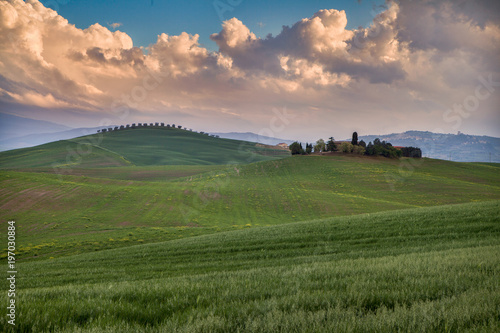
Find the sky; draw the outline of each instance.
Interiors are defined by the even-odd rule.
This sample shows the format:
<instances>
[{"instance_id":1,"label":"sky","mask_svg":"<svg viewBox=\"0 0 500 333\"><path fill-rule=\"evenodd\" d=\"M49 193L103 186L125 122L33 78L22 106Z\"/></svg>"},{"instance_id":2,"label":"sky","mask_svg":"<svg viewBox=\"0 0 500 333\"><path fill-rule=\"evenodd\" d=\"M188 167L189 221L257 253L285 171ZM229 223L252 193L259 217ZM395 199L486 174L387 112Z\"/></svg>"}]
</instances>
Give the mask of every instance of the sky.
<instances>
[{"instance_id":1,"label":"sky","mask_svg":"<svg viewBox=\"0 0 500 333\"><path fill-rule=\"evenodd\" d=\"M309 1L214 0L207 1L127 0L52 0L42 1L0 0L0 112L54 122L72 127L117 125L138 122L176 123L195 130L209 132L252 132L263 135L305 141L331 137L346 139L356 130L360 135L397 133L409 130L500 136L500 2L487 0Z\"/></svg>"},{"instance_id":2,"label":"sky","mask_svg":"<svg viewBox=\"0 0 500 333\"><path fill-rule=\"evenodd\" d=\"M134 46L145 47L156 42L157 36L164 32L170 35L178 35L185 31L191 35L200 34L199 43L211 51L217 51L217 46L210 38L210 34L221 30L222 21L236 17L251 29L257 37L264 38L269 34L278 35L284 25L291 25L305 17L309 17L321 9L338 7L346 10L348 21L348 28L355 28L370 24L374 16L383 9L384 1L368 1L360 2L356 1L300 0L280 1L258 0L194 0L190 1L152 0L89 0L85 1L71 0L43 0L42 4L57 11L61 15L78 28L84 29L96 23L114 30L118 29L126 33L132 38Z\"/></svg>"}]
</instances>

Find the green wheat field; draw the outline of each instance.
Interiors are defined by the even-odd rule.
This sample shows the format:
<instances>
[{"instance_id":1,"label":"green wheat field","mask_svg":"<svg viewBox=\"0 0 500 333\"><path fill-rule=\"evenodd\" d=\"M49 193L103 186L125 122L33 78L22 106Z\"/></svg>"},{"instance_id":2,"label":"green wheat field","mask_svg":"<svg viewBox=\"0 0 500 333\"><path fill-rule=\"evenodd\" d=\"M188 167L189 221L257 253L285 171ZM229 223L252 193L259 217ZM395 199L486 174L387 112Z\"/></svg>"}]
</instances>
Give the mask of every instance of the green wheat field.
<instances>
[{"instance_id":1,"label":"green wheat field","mask_svg":"<svg viewBox=\"0 0 500 333\"><path fill-rule=\"evenodd\" d=\"M0 217L2 232L6 234L8 220L16 220L16 326L9 325L7 316L0 317L1 332L500 332L500 163L460 163L429 159L367 157L342 153L308 156L290 156L289 152L247 142L216 138L179 129L148 128L110 132L0 153ZM5 237L0 260L7 268L7 249ZM7 292L0 294L1 305L8 302ZM3 278L3 290L8 290L7 280Z\"/></svg>"}]
</instances>

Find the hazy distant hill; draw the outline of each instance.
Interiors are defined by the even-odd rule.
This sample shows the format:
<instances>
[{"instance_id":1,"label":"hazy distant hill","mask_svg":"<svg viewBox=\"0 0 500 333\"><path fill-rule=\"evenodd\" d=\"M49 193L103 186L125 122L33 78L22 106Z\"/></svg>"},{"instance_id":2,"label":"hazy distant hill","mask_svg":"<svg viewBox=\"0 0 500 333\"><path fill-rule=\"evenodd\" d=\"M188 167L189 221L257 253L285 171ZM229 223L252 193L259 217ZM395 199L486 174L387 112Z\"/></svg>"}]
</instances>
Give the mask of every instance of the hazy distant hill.
<instances>
[{"instance_id":1,"label":"hazy distant hill","mask_svg":"<svg viewBox=\"0 0 500 333\"><path fill-rule=\"evenodd\" d=\"M500 138L485 136L478 136L462 134L439 134L426 131L408 131L403 133L397 133L385 135L376 135L360 136L359 139L367 142L372 141L376 138L387 141L396 146L412 146L422 148L423 156L433 158L457 161L462 162L491 162L500 162Z\"/></svg>"},{"instance_id":2,"label":"hazy distant hill","mask_svg":"<svg viewBox=\"0 0 500 333\"><path fill-rule=\"evenodd\" d=\"M268 145L275 145L279 143L285 143L290 144L294 142L294 140L289 140L271 137L259 135L254 133L249 132L243 133L233 132L228 133L212 133L210 134L218 135L222 138L245 141L254 142L260 143Z\"/></svg>"},{"instance_id":3,"label":"hazy distant hill","mask_svg":"<svg viewBox=\"0 0 500 333\"><path fill-rule=\"evenodd\" d=\"M72 128L66 126L46 121L32 119L8 114L4 113L0 113L0 140L5 140L16 137L42 133L51 133L69 130Z\"/></svg>"},{"instance_id":4,"label":"hazy distant hill","mask_svg":"<svg viewBox=\"0 0 500 333\"><path fill-rule=\"evenodd\" d=\"M396 133L384 135L374 135L360 136L359 139L363 140L367 143L377 138L387 141L396 146L412 146L421 148L425 157L464 162L500 162L500 138L485 136L478 136L462 134L441 134L424 131L409 131L402 133ZM245 133L232 132L228 133L213 133L223 138L227 138L262 143L270 145L275 145L282 142L290 144L295 140L289 140L264 136L249 132Z\"/></svg>"},{"instance_id":5,"label":"hazy distant hill","mask_svg":"<svg viewBox=\"0 0 500 333\"><path fill-rule=\"evenodd\" d=\"M70 139L90 134L94 134L97 130L103 127L96 127L94 128L77 128L64 131L49 133L41 133L33 134L5 139L0 140L0 151L22 148L30 147L56 141Z\"/></svg>"}]
</instances>

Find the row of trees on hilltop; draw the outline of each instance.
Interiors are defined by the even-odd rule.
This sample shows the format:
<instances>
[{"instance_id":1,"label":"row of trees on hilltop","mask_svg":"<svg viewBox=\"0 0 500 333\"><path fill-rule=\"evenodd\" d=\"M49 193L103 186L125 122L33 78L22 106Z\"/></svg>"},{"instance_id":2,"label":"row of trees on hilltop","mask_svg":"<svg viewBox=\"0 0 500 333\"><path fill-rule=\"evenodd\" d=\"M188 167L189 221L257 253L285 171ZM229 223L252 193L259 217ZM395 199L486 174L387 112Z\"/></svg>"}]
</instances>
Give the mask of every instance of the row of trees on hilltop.
<instances>
[{"instance_id":1,"label":"row of trees on hilltop","mask_svg":"<svg viewBox=\"0 0 500 333\"><path fill-rule=\"evenodd\" d=\"M400 149L393 147L391 143L385 141L381 141L377 138L373 142L369 142L368 145L362 140L358 141L358 133L354 131L351 142L340 142L338 147L333 137L330 137L328 142L325 143L324 139L319 139L313 147L313 144L306 143L305 150L300 142L294 142L289 147L293 156L299 154L303 155L310 154L314 151L319 153L340 151L343 153L352 153L360 155L375 156L383 156L391 158L403 157L411 157L422 158L422 153L420 148L412 147L404 147Z\"/></svg>"},{"instance_id":2,"label":"row of trees on hilltop","mask_svg":"<svg viewBox=\"0 0 500 333\"><path fill-rule=\"evenodd\" d=\"M136 123L118 126L107 128L105 128L97 130L97 133L102 133L116 131L131 129L142 128L171 128L175 129L175 128L193 132L217 138L220 136L216 135L211 135L202 131L198 132L194 131L191 129L183 128L181 124L176 126L175 124L169 125L171 124L160 123L156 122L156 123Z\"/></svg>"},{"instance_id":3,"label":"row of trees on hilltop","mask_svg":"<svg viewBox=\"0 0 500 333\"><path fill-rule=\"evenodd\" d=\"M157 123L139 123L135 124L135 123L113 127L97 130L98 134L100 131L101 133L115 131L127 129L133 129L141 127L155 127L176 128L180 129L189 130L186 128L184 128L180 125L176 126L175 124L170 125L170 124L161 123L155 122ZM190 128L189 131L193 131Z\"/></svg>"}]
</instances>

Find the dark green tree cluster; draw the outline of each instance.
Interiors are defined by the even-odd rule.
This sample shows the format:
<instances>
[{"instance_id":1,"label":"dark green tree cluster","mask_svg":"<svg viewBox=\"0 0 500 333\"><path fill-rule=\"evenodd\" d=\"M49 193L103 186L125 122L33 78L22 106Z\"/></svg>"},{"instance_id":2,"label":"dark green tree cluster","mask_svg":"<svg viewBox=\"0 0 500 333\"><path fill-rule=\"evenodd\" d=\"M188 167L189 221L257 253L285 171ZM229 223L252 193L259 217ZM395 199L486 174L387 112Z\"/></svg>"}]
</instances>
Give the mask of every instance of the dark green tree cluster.
<instances>
[{"instance_id":1,"label":"dark green tree cluster","mask_svg":"<svg viewBox=\"0 0 500 333\"><path fill-rule=\"evenodd\" d=\"M302 143L297 142L293 142L289 147L290 150L292 155L302 155L311 154L313 150L313 145L306 142L305 149L303 148Z\"/></svg>"},{"instance_id":2,"label":"dark green tree cluster","mask_svg":"<svg viewBox=\"0 0 500 333\"><path fill-rule=\"evenodd\" d=\"M313 150L313 145L308 143L306 143L306 147L305 152L307 154L311 154Z\"/></svg>"},{"instance_id":3,"label":"dark green tree cluster","mask_svg":"<svg viewBox=\"0 0 500 333\"><path fill-rule=\"evenodd\" d=\"M305 148L304 150L301 142L295 142L290 145L289 148L293 156L294 155L302 155L311 154L313 151L321 153L327 151L337 151L337 147L334 141L333 137L330 137L328 142L326 143L320 138L313 147L312 143L305 143Z\"/></svg>"},{"instance_id":4,"label":"dark green tree cluster","mask_svg":"<svg viewBox=\"0 0 500 333\"><path fill-rule=\"evenodd\" d=\"M420 158L422 157L422 152L420 148L412 147L405 147L401 149L402 155L403 156L405 157Z\"/></svg>"},{"instance_id":5,"label":"dark green tree cluster","mask_svg":"<svg viewBox=\"0 0 500 333\"><path fill-rule=\"evenodd\" d=\"M328 142L326 144L326 151L328 151L333 152L338 150L337 145L336 145L333 137L330 137Z\"/></svg>"},{"instance_id":6,"label":"dark green tree cluster","mask_svg":"<svg viewBox=\"0 0 500 333\"><path fill-rule=\"evenodd\" d=\"M296 155L303 154L301 155L305 154L305 152L302 146L302 144L296 141L297 142L293 142L289 147L290 150L292 155Z\"/></svg>"},{"instance_id":7,"label":"dark green tree cluster","mask_svg":"<svg viewBox=\"0 0 500 333\"><path fill-rule=\"evenodd\" d=\"M371 142L367 145L365 155L372 156L383 156L391 158L395 158L403 156L402 155L402 151L393 147L392 144L385 141L381 141L377 138L378 139L375 139L373 143Z\"/></svg>"}]
</instances>

